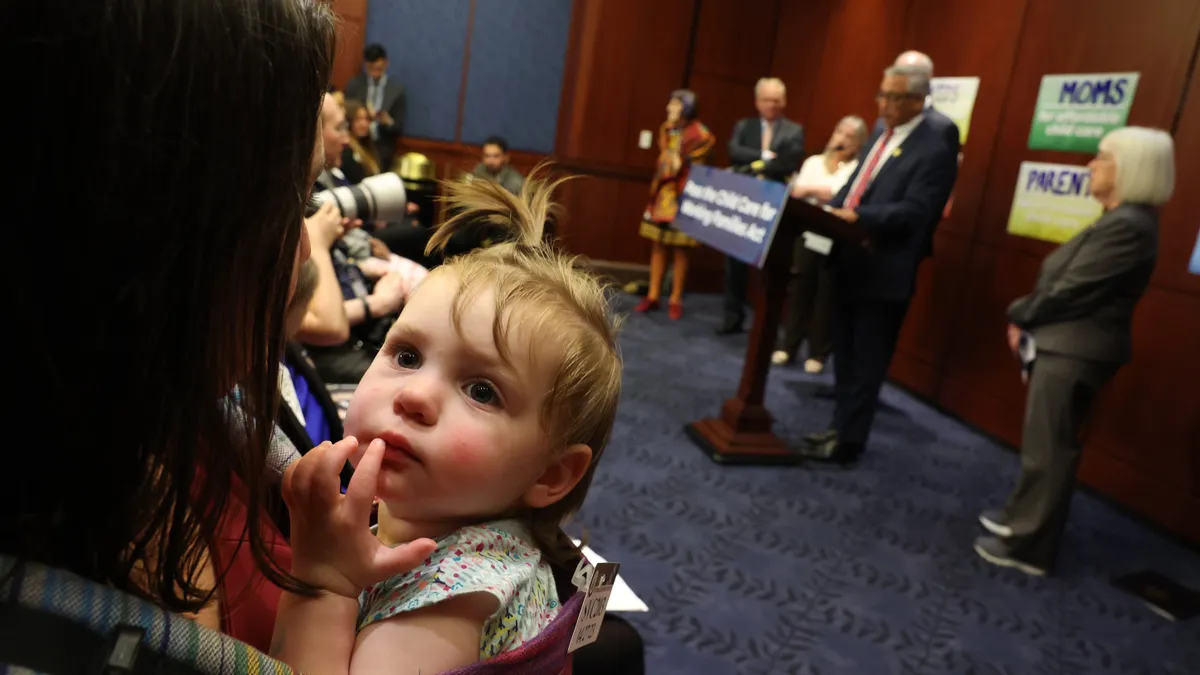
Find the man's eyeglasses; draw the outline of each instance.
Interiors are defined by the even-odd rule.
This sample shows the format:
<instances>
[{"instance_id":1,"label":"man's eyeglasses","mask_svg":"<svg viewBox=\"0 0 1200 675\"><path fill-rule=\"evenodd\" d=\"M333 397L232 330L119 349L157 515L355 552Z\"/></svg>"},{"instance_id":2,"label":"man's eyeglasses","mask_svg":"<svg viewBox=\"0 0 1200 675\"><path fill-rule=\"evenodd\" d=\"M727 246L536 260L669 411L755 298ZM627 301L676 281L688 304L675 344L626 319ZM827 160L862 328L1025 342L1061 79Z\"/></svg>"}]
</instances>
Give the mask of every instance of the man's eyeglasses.
<instances>
[{"instance_id":1,"label":"man's eyeglasses","mask_svg":"<svg viewBox=\"0 0 1200 675\"><path fill-rule=\"evenodd\" d=\"M905 100L919 97L919 95L911 93L886 92L880 91L875 94L875 101L884 101L890 104L895 104Z\"/></svg>"}]
</instances>

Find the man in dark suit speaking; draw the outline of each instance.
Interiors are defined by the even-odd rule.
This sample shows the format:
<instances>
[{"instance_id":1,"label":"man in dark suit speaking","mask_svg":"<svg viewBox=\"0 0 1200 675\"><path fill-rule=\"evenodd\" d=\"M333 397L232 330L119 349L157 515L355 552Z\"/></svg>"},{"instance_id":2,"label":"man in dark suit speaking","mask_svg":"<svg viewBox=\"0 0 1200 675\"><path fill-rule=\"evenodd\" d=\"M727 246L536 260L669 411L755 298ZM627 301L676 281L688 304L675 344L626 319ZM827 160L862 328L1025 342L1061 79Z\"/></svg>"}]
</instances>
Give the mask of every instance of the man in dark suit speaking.
<instances>
[{"instance_id":1,"label":"man in dark suit speaking","mask_svg":"<svg viewBox=\"0 0 1200 675\"><path fill-rule=\"evenodd\" d=\"M784 117L782 113L786 104L786 86L777 78L761 78L755 86L755 104L760 116L740 119L734 127L728 146L732 168L750 173L766 180L787 183L791 174L798 169L804 155L804 132L802 126ZM748 266L735 258L726 257L724 288L725 292L723 321L717 334L731 334L743 331L744 312Z\"/></svg>"},{"instance_id":2,"label":"man in dark suit speaking","mask_svg":"<svg viewBox=\"0 0 1200 675\"><path fill-rule=\"evenodd\" d=\"M386 51L382 45L372 44L365 47L363 71L348 82L345 91L346 98L363 101L372 117L370 130L375 153L382 171L390 171L392 167L396 142L403 134L406 109L406 95L404 85L391 79L387 73L388 60Z\"/></svg>"},{"instance_id":3,"label":"man in dark suit speaking","mask_svg":"<svg viewBox=\"0 0 1200 675\"><path fill-rule=\"evenodd\" d=\"M833 330L836 408L831 429L806 437L807 446L800 452L811 458L847 464L858 459L867 441L881 390L914 287L917 270L955 182L957 171L957 143L953 147L924 109L930 90L929 70L918 66L892 66L886 70L876 100L885 128L874 133L854 175L829 204L835 215L864 229L870 239L865 247L841 244L833 251L835 308Z\"/></svg>"}]
</instances>

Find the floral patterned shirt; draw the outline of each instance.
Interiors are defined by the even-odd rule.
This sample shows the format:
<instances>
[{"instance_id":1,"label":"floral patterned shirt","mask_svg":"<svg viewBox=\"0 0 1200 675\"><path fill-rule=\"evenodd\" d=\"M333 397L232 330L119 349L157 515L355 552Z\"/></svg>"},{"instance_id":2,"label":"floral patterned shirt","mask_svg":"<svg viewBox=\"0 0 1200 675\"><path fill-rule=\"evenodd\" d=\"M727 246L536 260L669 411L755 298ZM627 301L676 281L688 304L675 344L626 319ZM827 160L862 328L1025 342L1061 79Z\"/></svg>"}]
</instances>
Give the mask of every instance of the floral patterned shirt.
<instances>
[{"instance_id":1,"label":"floral patterned shirt","mask_svg":"<svg viewBox=\"0 0 1200 675\"><path fill-rule=\"evenodd\" d=\"M560 611L560 605L551 569L533 543L527 527L517 520L503 520L462 528L440 539L436 550L416 569L367 588L360 596L358 631L371 624L454 597L471 593L489 593L499 600L499 608L484 624L480 645L480 660L486 659L516 648L540 634Z\"/></svg>"}]
</instances>

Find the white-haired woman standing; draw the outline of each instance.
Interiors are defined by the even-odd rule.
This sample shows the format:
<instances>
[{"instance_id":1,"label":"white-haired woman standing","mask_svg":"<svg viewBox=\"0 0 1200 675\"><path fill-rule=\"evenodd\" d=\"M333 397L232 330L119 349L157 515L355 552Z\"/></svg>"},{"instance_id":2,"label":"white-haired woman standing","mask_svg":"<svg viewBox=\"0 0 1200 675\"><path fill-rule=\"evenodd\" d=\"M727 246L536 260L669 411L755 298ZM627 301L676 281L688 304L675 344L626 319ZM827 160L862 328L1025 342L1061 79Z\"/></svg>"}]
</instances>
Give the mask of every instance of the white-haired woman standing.
<instances>
[{"instance_id":1,"label":"white-haired woman standing","mask_svg":"<svg viewBox=\"0 0 1200 675\"><path fill-rule=\"evenodd\" d=\"M1044 260L1034 291L1009 305L1008 346L1031 368L1021 450L1022 473L1004 509L984 512L979 520L995 536L981 537L974 543L977 553L989 562L1040 575L1053 571L1069 508L1081 446L1079 435L1098 392L1131 357L1131 317L1155 269L1158 241L1158 207L1170 198L1174 185L1174 150L1171 135L1159 130L1129 127L1112 131L1102 139L1097 156L1089 163L1091 194L1106 207L1104 215L1053 252Z\"/></svg>"}]
</instances>

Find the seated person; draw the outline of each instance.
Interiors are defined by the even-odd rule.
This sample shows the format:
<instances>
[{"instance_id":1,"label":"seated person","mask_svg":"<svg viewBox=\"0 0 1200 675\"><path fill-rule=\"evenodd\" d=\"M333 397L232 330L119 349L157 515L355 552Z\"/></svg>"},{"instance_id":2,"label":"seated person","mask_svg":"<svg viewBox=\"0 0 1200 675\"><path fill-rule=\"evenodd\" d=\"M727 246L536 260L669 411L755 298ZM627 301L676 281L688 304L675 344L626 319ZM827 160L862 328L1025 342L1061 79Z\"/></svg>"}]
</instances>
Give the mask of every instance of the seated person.
<instances>
[{"instance_id":1,"label":"seated person","mask_svg":"<svg viewBox=\"0 0 1200 675\"><path fill-rule=\"evenodd\" d=\"M302 345L293 340L307 311L307 307L314 295L319 281L317 266L310 259L301 266L292 300L287 311L287 331L288 341L280 374L281 405L278 426L296 448L303 452L325 441L337 442L343 437L343 431L338 409Z\"/></svg>"},{"instance_id":2,"label":"seated person","mask_svg":"<svg viewBox=\"0 0 1200 675\"><path fill-rule=\"evenodd\" d=\"M302 673L385 672L402 662L410 672L439 673L520 651L553 624L548 640L560 670L571 663L565 649L573 621L557 621L565 606L553 572L572 573L580 552L560 530L563 519L582 504L597 462L611 434L622 376L614 313L600 282L542 241L549 187L534 182L526 204L496 185L478 182L447 187L462 212L436 233L431 245L442 245L459 226L482 219L508 226L517 240L447 260L419 288L386 339L388 344L355 392L345 427L356 439L316 449L297 462L287 489L293 521L294 575L327 592L311 597L285 592L277 620L273 653ZM328 470L352 455L358 470L344 500L336 499L337 476ZM365 529L372 493L379 497L379 529L375 538ZM406 563L414 558L425 562L412 570Z\"/></svg>"},{"instance_id":3,"label":"seated person","mask_svg":"<svg viewBox=\"0 0 1200 675\"><path fill-rule=\"evenodd\" d=\"M371 119L369 110L362 102L352 99L342 101L349 127L345 147L343 151L341 168L349 181L356 184L365 178L380 173L381 167L374 153L370 131Z\"/></svg>"},{"instance_id":4,"label":"seated person","mask_svg":"<svg viewBox=\"0 0 1200 675\"><path fill-rule=\"evenodd\" d=\"M520 193L524 180L522 174L511 166L507 141L499 136L492 136L485 140L482 149L482 160L476 166L470 175L471 178L487 179L498 183L515 195Z\"/></svg>"},{"instance_id":5,"label":"seated person","mask_svg":"<svg viewBox=\"0 0 1200 675\"><path fill-rule=\"evenodd\" d=\"M411 282L417 275L389 269L373 281L360 268L356 259L349 255L344 242L338 242L330 252L331 261L343 299L343 311L349 327L349 339L339 344L322 346L309 343L309 353L322 379L329 383L357 383L368 368L392 323L412 289Z\"/></svg>"},{"instance_id":6,"label":"seated person","mask_svg":"<svg viewBox=\"0 0 1200 675\"><path fill-rule=\"evenodd\" d=\"M519 195L525 178L509 164L508 145L506 140L498 136L491 136L484 142L482 152L482 161L474 168L473 172L464 176L464 180L469 183L475 180L486 180L497 183L514 195ZM444 256L448 258L463 254L478 248L486 248L508 236L507 232L486 222L468 224L456 232L444 247ZM447 209L447 219L456 216L455 208Z\"/></svg>"}]
</instances>

